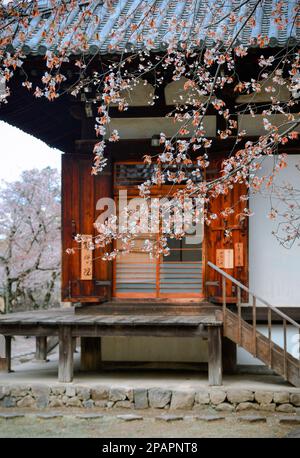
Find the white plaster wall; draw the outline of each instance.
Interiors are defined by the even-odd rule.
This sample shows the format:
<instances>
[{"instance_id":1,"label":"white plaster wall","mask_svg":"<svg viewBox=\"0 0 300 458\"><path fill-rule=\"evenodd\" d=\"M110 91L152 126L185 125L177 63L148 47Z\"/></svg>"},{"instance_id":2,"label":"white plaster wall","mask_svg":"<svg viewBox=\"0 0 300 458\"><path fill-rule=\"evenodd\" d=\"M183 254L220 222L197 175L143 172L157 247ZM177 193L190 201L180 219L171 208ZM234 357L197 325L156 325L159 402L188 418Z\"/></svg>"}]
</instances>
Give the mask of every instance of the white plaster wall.
<instances>
[{"instance_id":1,"label":"white plaster wall","mask_svg":"<svg viewBox=\"0 0 300 458\"><path fill-rule=\"evenodd\" d=\"M205 102L208 98L208 96L199 96L198 92L194 88L184 89L184 86L188 79L182 76L179 80L175 80L168 84L165 88L165 97L166 105L173 105L178 104L182 105L186 103L194 105L194 103L190 103L194 100L201 102Z\"/></svg>"},{"instance_id":2,"label":"white plaster wall","mask_svg":"<svg viewBox=\"0 0 300 458\"><path fill-rule=\"evenodd\" d=\"M250 103L264 102L268 102L274 97L281 101L288 101L290 98L290 92L286 85L280 85L274 82L271 77L267 79L265 79L261 86L261 91L249 94L240 94L236 99L236 103L247 103L252 102ZM269 92L268 93L266 89L270 86L274 86L275 92ZM285 82L288 84L288 81Z\"/></svg>"},{"instance_id":3,"label":"white plaster wall","mask_svg":"<svg viewBox=\"0 0 300 458\"><path fill-rule=\"evenodd\" d=\"M157 362L208 362L208 349L207 342L199 338L149 338L135 337L113 338L102 338L102 359L108 361L132 361L136 362L140 361ZM287 349L294 357L299 358L299 335L293 326L287 326ZM237 347L237 364L242 365L264 365L261 361L250 354L242 348ZM281 325L274 325L272 328L272 337L274 342L278 345L283 348L283 330ZM268 330L266 325L258 325L257 330L267 337Z\"/></svg>"},{"instance_id":4,"label":"white plaster wall","mask_svg":"<svg viewBox=\"0 0 300 458\"><path fill-rule=\"evenodd\" d=\"M265 135L266 131L264 127L263 119L266 118L274 125L279 126L283 126L279 128L280 132L287 130L287 117L281 114L276 114L268 116L262 115L257 115L253 117L249 114L244 115L238 115L238 125L239 131L246 130L248 136ZM294 130L300 132L300 127L298 125ZM297 119L297 116L294 117Z\"/></svg>"},{"instance_id":5,"label":"white plaster wall","mask_svg":"<svg viewBox=\"0 0 300 458\"><path fill-rule=\"evenodd\" d=\"M152 101L152 97L154 93L154 87L150 84L143 80L138 80L137 84L130 90L121 91L121 96L125 98L126 102L131 106L147 106L148 103ZM111 106L118 106L118 103L111 103Z\"/></svg>"},{"instance_id":6,"label":"white plaster wall","mask_svg":"<svg viewBox=\"0 0 300 458\"><path fill-rule=\"evenodd\" d=\"M102 358L107 361L133 361L166 362L207 362L208 358L207 342L199 338L188 338L158 337L154 338L148 337L108 337L102 339Z\"/></svg>"},{"instance_id":7,"label":"white plaster wall","mask_svg":"<svg viewBox=\"0 0 300 458\"><path fill-rule=\"evenodd\" d=\"M183 126L183 123L177 122L174 123L174 119L165 117L146 117L142 118L111 118L107 133L108 137L114 129L118 130L119 134L122 139L149 139L154 135L159 135L162 131L167 137L171 137L176 134L179 129ZM216 134L216 116L205 116L203 122L204 127L206 131L206 135L213 138ZM191 122L184 125L192 131L193 128ZM189 137L190 133L186 135L182 135L182 137Z\"/></svg>"},{"instance_id":8,"label":"white plaster wall","mask_svg":"<svg viewBox=\"0 0 300 458\"><path fill-rule=\"evenodd\" d=\"M250 289L264 299L275 306L300 306L300 246L296 242L291 249L283 248L271 232L276 229L277 223L266 217L270 210L270 202L268 197L258 194L252 196L250 200L250 207L254 214L249 220L249 281ZM300 155L288 156L288 167L280 172L275 181L277 184L289 182L300 190L300 173L295 166L300 163ZM299 350L297 333L291 325L287 331L287 341L288 351L296 356ZM262 364L258 359L254 358L242 348L238 348L237 353L238 364ZM283 333L282 326L277 325L273 327L273 341L283 348ZM264 163L260 174L264 175L270 172L273 162L273 158L267 158ZM258 326L259 331L267 336L267 326Z\"/></svg>"},{"instance_id":9,"label":"white plaster wall","mask_svg":"<svg viewBox=\"0 0 300 458\"><path fill-rule=\"evenodd\" d=\"M250 289L273 305L278 306L300 306L300 250L299 241L290 249L283 248L271 232L277 228L277 223L269 219L267 215L270 210L270 202L268 198L258 194L251 197L250 202L250 207L254 214L249 220L249 281ZM276 179L276 182L289 182L300 190L300 172L296 169L295 165L300 163L300 155L288 156L288 167L280 172ZM273 162L273 158L268 158L264 161L263 168L260 173L264 174L268 173Z\"/></svg>"}]
</instances>

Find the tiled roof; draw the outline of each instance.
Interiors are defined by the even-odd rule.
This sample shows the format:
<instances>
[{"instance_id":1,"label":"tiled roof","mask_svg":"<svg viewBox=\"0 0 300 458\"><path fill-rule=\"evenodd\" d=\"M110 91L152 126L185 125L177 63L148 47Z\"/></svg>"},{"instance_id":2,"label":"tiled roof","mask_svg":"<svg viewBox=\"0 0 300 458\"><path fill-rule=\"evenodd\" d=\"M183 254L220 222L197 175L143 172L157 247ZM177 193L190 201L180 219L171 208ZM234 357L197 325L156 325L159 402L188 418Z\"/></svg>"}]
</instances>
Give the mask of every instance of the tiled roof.
<instances>
[{"instance_id":1,"label":"tiled roof","mask_svg":"<svg viewBox=\"0 0 300 458\"><path fill-rule=\"evenodd\" d=\"M299 0L281 0L285 20L284 27L278 27L275 14L271 14L280 0L261 0L256 8L257 0L114 0L110 2L114 8L109 7L108 2L101 0L96 0L78 5L61 18L51 38L51 29L54 23L52 9L47 7L47 0L42 0L44 10L43 14L32 19L28 30L26 40L22 44L17 37L13 43L14 50L22 47L25 54L44 54L47 49L53 50L57 47L65 46L71 54L75 54L83 52L107 54L148 47L157 51L164 49L171 41L176 41L179 45L186 42L194 46L206 46L211 47L216 40L221 39L224 43L236 36L235 43L255 46L260 37L268 37L267 46L283 46L288 43L292 45L300 42ZM248 25L239 33L245 19L252 10L255 22L252 27ZM150 23L149 15L141 22L144 9L153 8L153 16L154 21ZM86 7L93 13L80 23L81 13ZM237 20L232 22L230 13L235 13Z\"/></svg>"}]
</instances>

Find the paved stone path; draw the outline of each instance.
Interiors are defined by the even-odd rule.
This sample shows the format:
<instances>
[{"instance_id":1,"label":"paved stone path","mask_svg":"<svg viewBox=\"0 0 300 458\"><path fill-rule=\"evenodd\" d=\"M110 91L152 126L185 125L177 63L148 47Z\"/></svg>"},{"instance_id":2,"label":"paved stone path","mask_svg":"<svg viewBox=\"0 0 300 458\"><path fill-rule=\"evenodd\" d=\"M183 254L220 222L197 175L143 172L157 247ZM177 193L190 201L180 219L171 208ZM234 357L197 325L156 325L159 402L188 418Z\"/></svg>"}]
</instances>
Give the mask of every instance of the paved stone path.
<instances>
[{"instance_id":1,"label":"paved stone path","mask_svg":"<svg viewBox=\"0 0 300 458\"><path fill-rule=\"evenodd\" d=\"M300 417L290 416L290 422L287 421L287 416L269 415L241 415L237 414L217 415L205 414L201 415L192 413L188 414L172 414L147 410L138 414L120 412L112 414L105 411L80 413L75 411L71 414L64 412L0 412L0 437L110 437L131 438L142 437L146 438L157 437L164 438L189 437L193 438L202 437L231 437L235 438L244 437L258 438L263 437L300 437L300 429L295 427L296 422L300 422Z\"/></svg>"}]
</instances>

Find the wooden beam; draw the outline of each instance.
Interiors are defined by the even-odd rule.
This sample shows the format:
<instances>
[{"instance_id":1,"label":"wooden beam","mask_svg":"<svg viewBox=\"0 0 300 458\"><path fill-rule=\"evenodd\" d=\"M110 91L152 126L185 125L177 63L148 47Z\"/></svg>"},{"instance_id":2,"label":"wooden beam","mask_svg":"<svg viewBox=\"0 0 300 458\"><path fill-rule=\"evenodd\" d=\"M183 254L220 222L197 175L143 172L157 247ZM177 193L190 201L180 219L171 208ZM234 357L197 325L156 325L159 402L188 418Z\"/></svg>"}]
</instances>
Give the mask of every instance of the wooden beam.
<instances>
[{"instance_id":1,"label":"wooden beam","mask_svg":"<svg viewBox=\"0 0 300 458\"><path fill-rule=\"evenodd\" d=\"M99 369L101 365L101 337L81 337L81 370L86 371L94 371Z\"/></svg>"},{"instance_id":2,"label":"wooden beam","mask_svg":"<svg viewBox=\"0 0 300 458\"><path fill-rule=\"evenodd\" d=\"M47 362L47 337L45 336L38 336L40 337L36 337L36 354L35 356L36 360L43 361Z\"/></svg>"},{"instance_id":3,"label":"wooden beam","mask_svg":"<svg viewBox=\"0 0 300 458\"><path fill-rule=\"evenodd\" d=\"M126 323L127 324L115 323L108 325L97 324L93 322L74 326L73 333L73 337L88 337L119 336L123 337L127 336L178 337L207 337L207 333L202 325L185 325L185 323L175 325L161 325L155 322L141 325ZM11 333L11 335L32 336L59 336L59 326L65 326L61 323L41 325L27 324L19 325L14 324L6 325L0 325L0 331L2 334ZM71 325L77 323L69 323Z\"/></svg>"},{"instance_id":4,"label":"wooden beam","mask_svg":"<svg viewBox=\"0 0 300 458\"><path fill-rule=\"evenodd\" d=\"M222 385L222 349L221 326L209 326L208 329L208 371L209 385L213 386L217 386Z\"/></svg>"},{"instance_id":5,"label":"wooden beam","mask_svg":"<svg viewBox=\"0 0 300 458\"><path fill-rule=\"evenodd\" d=\"M59 363L58 376L59 382L72 382L73 378L73 353L74 347L72 335L72 331L70 326L62 326L59 330Z\"/></svg>"}]
</instances>

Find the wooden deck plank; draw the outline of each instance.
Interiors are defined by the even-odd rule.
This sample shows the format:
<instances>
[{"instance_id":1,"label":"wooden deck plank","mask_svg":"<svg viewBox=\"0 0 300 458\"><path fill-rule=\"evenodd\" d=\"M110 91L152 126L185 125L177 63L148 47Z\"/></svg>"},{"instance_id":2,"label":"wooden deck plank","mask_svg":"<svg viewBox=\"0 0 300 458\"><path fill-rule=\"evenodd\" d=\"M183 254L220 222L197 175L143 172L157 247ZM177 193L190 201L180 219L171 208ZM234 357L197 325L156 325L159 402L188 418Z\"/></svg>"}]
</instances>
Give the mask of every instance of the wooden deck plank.
<instances>
[{"instance_id":1,"label":"wooden deck plank","mask_svg":"<svg viewBox=\"0 0 300 458\"><path fill-rule=\"evenodd\" d=\"M25 327L30 325L39 327L67 325L73 326L88 325L93 326L97 325L106 326L141 326L172 327L176 326L191 327L198 326L202 324L207 325L219 325L222 323L217 320L213 314L209 313L205 314L185 315L170 315L155 313L157 314L142 314L132 313L127 315L127 313L110 315L104 314L90 315L92 314L75 314L74 309L66 310L60 310L55 309L48 311L35 311L21 312L0 316L0 327L7 328L19 326L20 328Z\"/></svg>"}]
</instances>

